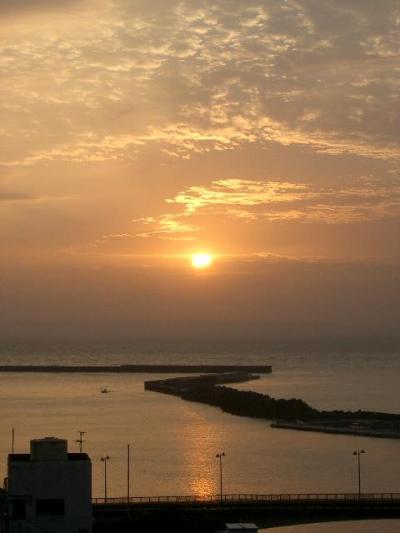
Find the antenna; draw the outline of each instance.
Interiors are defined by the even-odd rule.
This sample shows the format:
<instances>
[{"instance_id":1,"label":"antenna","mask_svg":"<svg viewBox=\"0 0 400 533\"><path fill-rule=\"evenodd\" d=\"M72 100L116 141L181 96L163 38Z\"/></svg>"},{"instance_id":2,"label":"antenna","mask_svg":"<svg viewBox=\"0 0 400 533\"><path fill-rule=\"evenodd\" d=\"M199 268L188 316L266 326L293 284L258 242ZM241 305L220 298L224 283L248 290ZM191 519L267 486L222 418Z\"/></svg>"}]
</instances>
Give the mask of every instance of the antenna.
<instances>
[{"instance_id":1,"label":"antenna","mask_svg":"<svg viewBox=\"0 0 400 533\"><path fill-rule=\"evenodd\" d=\"M83 431L78 431L79 435L80 435L79 439L76 439L75 442L79 444L79 452L82 453L83 449L83 443L87 441L83 440L83 435L87 432Z\"/></svg>"}]
</instances>

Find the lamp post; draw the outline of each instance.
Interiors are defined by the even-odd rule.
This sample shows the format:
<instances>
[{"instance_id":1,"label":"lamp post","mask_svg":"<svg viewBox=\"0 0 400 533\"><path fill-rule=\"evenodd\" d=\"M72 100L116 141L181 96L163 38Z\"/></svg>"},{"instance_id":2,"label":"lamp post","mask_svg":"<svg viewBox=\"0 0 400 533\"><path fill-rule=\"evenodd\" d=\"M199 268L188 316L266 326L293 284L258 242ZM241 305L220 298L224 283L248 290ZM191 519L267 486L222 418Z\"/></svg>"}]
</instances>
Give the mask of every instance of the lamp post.
<instances>
[{"instance_id":1,"label":"lamp post","mask_svg":"<svg viewBox=\"0 0 400 533\"><path fill-rule=\"evenodd\" d=\"M108 455L106 456L101 457L101 461L104 462L104 494L105 504L107 501L107 462L110 458Z\"/></svg>"},{"instance_id":2,"label":"lamp post","mask_svg":"<svg viewBox=\"0 0 400 533\"><path fill-rule=\"evenodd\" d=\"M222 503L223 497L223 477L222 462L222 458L225 457L225 453L223 452L216 454L216 458L219 459L219 463L220 479L220 499Z\"/></svg>"},{"instance_id":3,"label":"lamp post","mask_svg":"<svg viewBox=\"0 0 400 533\"><path fill-rule=\"evenodd\" d=\"M130 455L130 444L128 444L127 447L127 499L129 504L130 494L130 462L131 464Z\"/></svg>"},{"instance_id":4,"label":"lamp post","mask_svg":"<svg viewBox=\"0 0 400 533\"><path fill-rule=\"evenodd\" d=\"M363 450L355 450L353 453L354 456L357 456L358 468L358 494L359 500L361 497L361 472L360 455L365 453L365 450L361 449Z\"/></svg>"}]
</instances>

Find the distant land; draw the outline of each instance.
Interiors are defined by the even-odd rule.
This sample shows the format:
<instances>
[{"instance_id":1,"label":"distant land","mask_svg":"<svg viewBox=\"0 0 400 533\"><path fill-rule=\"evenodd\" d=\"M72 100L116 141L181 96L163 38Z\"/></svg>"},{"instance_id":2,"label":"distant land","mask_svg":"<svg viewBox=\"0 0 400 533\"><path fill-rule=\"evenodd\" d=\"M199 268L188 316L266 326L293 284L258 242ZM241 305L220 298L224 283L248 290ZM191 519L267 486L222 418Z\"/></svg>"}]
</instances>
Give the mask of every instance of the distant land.
<instances>
[{"instance_id":1,"label":"distant land","mask_svg":"<svg viewBox=\"0 0 400 533\"><path fill-rule=\"evenodd\" d=\"M10 353L30 354L33 350L46 352L60 350L64 354L81 349L89 349L105 353L116 348L123 348L124 352L132 354L134 349L145 350L167 350L171 348L181 353L189 348L204 351L226 349L236 353L251 350L266 354L270 350L283 350L295 353L301 351L327 351L350 352L354 351L365 352L400 352L400 336L347 335L340 336L324 334L307 335L305 332L301 335L294 332L289 328L286 334L272 334L267 331L258 333L250 328L245 334L243 323L230 335L224 330L207 329L205 324L201 332L193 334L183 327L181 335L173 334L168 335L156 330L153 335L148 333L148 328L144 328L139 335L118 335L114 336L98 334L88 331L83 335L67 335L54 332L50 335L42 334L38 331L33 335L12 335L10 331L5 335L0 335L0 353L10 351Z\"/></svg>"},{"instance_id":2,"label":"distant land","mask_svg":"<svg viewBox=\"0 0 400 533\"><path fill-rule=\"evenodd\" d=\"M139 320L113 322L111 319L106 322L88 320L83 327L81 322L65 321L61 323L48 321L42 322L7 323L7 316L0 319L0 342L14 341L21 342L40 340L44 341L93 342L115 342L128 341L132 342L205 341L265 341L275 343L326 343L338 345L358 345L366 348L395 345L400 348L400 336L397 329L389 328L357 326L353 324L320 323L316 329L314 322L228 321L184 320L151 320L143 322Z\"/></svg>"}]
</instances>

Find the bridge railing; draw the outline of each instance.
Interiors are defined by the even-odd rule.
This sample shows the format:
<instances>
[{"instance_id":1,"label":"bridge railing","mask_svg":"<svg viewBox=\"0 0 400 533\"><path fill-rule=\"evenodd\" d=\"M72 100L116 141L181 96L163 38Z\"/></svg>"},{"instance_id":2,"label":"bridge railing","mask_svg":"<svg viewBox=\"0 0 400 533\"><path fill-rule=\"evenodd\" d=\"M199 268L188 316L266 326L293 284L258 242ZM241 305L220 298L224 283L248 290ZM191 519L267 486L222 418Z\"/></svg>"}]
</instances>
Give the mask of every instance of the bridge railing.
<instances>
[{"instance_id":1,"label":"bridge railing","mask_svg":"<svg viewBox=\"0 0 400 533\"><path fill-rule=\"evenodd\" d=\"M363 493L360 495L357 493L300 493L278 494L240 494L224 494L222 498L222 503L259 502L282 502L305 501L313 502L324 501L383 501L398 501L400 504L400 493ZM220 495L188 495L178 496L146 496L103 498L94 498L92 501L94 505L118 505L169 504L213 504L220 503L221 499Z\"/></svg>"}]
</instances>

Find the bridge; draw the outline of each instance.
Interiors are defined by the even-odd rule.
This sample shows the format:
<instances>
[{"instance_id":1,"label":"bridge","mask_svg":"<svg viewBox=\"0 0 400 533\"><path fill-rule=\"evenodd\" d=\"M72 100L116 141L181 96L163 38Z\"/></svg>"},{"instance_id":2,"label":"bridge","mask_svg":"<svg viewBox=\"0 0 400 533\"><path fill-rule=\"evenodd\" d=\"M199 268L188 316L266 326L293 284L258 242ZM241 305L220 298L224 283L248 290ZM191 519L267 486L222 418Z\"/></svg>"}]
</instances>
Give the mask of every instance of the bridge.
<instances>
[{"instance_id":1,"label":"bridge","mask_svg":"<svg viewBox=\"0 0 400 533\"><path fill-rule=\"evenodd\" d=\"M97 498L93 500L94 518L94 533L107 533L114 531L125 533L134 531L159 532L165 531L203 533L213 533L224 528L226 522L255 522L260 529L299 524L349 520L400 518L400 493L364 493L360 495L351 493L329 494L225 494L222 499L218 496L207 497L191 496L134 497L130 498Z\"/></svg>"}]
</instances>

